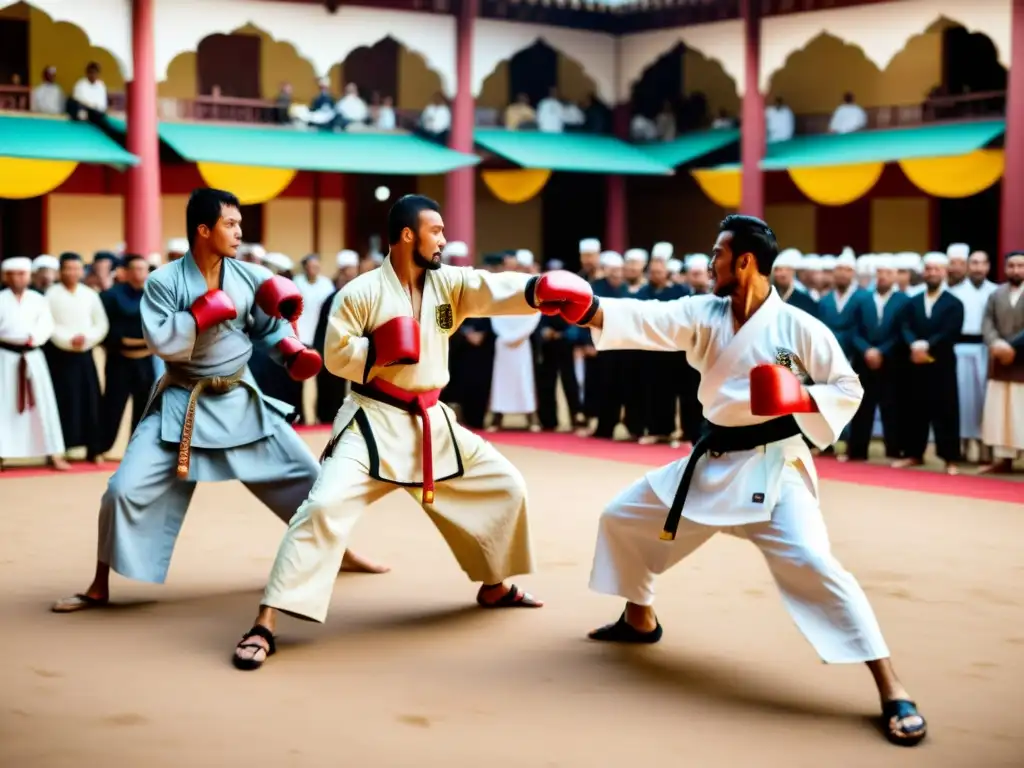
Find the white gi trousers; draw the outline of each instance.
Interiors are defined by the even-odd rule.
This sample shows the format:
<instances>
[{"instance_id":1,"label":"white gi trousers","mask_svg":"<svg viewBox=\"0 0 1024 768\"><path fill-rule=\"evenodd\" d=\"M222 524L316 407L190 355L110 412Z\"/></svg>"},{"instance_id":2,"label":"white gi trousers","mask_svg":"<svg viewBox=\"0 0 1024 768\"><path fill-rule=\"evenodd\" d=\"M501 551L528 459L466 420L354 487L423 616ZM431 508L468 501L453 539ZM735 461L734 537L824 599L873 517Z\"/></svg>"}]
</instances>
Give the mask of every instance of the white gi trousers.
<instances>
[{"instance_id":1,"label":"white gi trousers","mask_svg":"<svg viewBox=\"0 0 1024 768\"><path fill-rule=\"evenodd\" d=\"M655 576L675 565L718 532L748 539L760 549L779 588L784 604L798 627L825 663L859 663L890 656L876 618L862 588L833 556L825 524L817 501L797 469L788 465L783 472L783 487L770 521L734 526L708 526L682 518L674 541L659 540L668 509L642 477L613 500L601 515L590 586L596 592L618 596L637 605L653 605Z\"/></svg>"}]
</instances>

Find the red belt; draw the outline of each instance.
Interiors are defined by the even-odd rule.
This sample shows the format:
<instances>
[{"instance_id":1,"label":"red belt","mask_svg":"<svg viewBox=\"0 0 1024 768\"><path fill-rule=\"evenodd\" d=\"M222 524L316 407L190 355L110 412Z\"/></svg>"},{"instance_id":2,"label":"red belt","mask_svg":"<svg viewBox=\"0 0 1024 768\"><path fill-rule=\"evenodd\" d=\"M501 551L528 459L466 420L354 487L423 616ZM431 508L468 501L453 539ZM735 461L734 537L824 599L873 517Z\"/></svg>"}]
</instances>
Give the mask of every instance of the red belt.
<instances>
[{"instance_id":1,"label":"red belt","mask_svg":"<svg viewBox=\"0 0 1024 768\"><path fill-rule=\"evenodd\" d=\"M438 403L441 393L441 389L418 392L413 392L379 379L375 379L365 385L353 385L353 391L360 394L400 408L422 419L422 435L423 503L430 504L434 502L434 477L432 457L432 436L431 425L428 413L429 409Z\"/></svg>"},{"instance_id":2,"label":"red belt","mask_svg":"<svg viewBox=\"0 0 1024 768\"><path fill-rule=\"evenodd\" d=\"M18 413L22 413L35 407L34 393L31 380L28 373L28 364L25 355L35 348L25 345L16 345L4 343L0 343L0 348L13 353L20 355L18 370Z\"/></svg>"}]
</instances>

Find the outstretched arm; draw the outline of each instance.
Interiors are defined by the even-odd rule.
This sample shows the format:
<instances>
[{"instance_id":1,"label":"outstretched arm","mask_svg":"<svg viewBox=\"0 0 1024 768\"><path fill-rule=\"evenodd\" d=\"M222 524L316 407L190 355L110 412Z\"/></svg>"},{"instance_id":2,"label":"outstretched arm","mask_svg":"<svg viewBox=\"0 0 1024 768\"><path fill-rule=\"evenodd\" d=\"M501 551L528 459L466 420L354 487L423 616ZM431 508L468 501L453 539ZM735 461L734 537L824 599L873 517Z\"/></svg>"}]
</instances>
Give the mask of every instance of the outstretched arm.
<instances>
[{"instance_id":1,"label":"outstretched arm","mask_svg":"<svg viewBox=\"0 0 1024 768\"><path fill-rule=\"evenodd\" d=\"M537 312L527 303L526 294L527 286L534 277L526 274L514 272L493 273L483 270L466 267L458 270L454 279L452 294L455 316L460 319L472 317L485 317L505 315L528 315Z\"/></svg>"},{"instance_id":2,"label":"outstretched arm","mask_svg":"<svg viewBox=\"0 0 1024 768\"><path fill-rule=\"evenodd\" d=\"M694 344L696 324L695 304L699 300L692 297L685 297L666 302L631 299L602 299L595 315L586 325L591 329L595 347L599 350L626 349L654 351L690 351Z\"/></svg>"}]
</instances>

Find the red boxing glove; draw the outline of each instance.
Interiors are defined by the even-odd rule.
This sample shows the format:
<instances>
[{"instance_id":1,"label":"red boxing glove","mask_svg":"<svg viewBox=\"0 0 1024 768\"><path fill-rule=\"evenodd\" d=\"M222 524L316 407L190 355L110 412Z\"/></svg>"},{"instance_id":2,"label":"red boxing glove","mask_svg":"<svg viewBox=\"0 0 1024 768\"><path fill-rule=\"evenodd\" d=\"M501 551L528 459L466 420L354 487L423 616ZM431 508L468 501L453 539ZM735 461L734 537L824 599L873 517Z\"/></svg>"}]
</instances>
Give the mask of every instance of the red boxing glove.
<instances>
[{"instance_id":1,"label":"red boxing glove","mask_svg":"<svg viewBox=\"0 0 1024 768\"><path fill-rule=\"evenodd\" d=\"M818 410L815 402L804 386L793 372L784 366L773 364L763 364L752 368L750 375L750 391L751 411L753 415L774 417L802 413L812 413Z\"/></svg>"},{"instance_id":2,"label":"red boxing glove","mask_svg":"<svg viewBox=\"0 0 1024 768\"><path fill-rule=\"evenodd\" d=\"M408 316L399 316L381 325L372 332L371 341L375 356L373 365L388 366L396 364L418 364L420 353L420 326L415 318Z\"/></svg>"},{"instance_id":3,"label":"red boxing glove","mask_svg":"<svg viewBox=\"0 0 1024 768\"><path fill-rule=\"evenodd\" d=\"M303 381L317 375L321 369L322 361L320 355L313 349L307 347L295 337L285 337L276 345L284 360L285 367L291 378L298 381Z\"/></svg>"},{"instance_id":4,"label":"red boxing glove","mask_svg":"<svg viewBox=\"0 0 1024 768\"><path fill-rule=\"evenodd\" d=\"M589 321L597 310L598 300L594 296L590 284L580 276L564 270L553 270L531 280L526 292L527 303L547 315L559 314L568 322L575 325Z\"/></svg>"},{"instance_id":5,"label":"red boxing glove","mask_svg":"<svg viewBox=\"0 0 1024 768\"><path fill-rule=\"evenodd\" d=\"M196 323L197 330L201 333L223 322L237 318L237 311L230 297L223 290L217 289L208 292L195 301L189 309Z\"/></svg>"},{"instance_id":6,"label":"red boxing glove","mask_svg":"<svg viewBox=\"0 0 1024 768\"><path fill-rule=\"evenodd\" d=\"M273 276L264 282L256 292L255 302L268 316L285 319L290 322L295 322L301 314L303 306L301 294L293 281L280 276Z\"/></svg>"}]
</instances>

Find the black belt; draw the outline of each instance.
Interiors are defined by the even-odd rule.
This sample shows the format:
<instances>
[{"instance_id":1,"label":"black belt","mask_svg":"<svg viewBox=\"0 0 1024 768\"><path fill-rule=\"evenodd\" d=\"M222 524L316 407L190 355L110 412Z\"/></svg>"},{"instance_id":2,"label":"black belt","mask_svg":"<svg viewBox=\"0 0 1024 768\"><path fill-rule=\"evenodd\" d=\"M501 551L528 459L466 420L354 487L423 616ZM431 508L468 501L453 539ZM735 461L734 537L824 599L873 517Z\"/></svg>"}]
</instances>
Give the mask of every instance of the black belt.
<instances>
[{"instance_id":1,"label":"black belt","mask_svg":"<svg viewBox=\"0 0 1024 768\"><path fill-rule=\"evenodd\" d=\"M0 349L17 354L25 354L36 348L28 345L18 345L0 341Z\"/></svg>"},{"instance_id":2,"label":"black belt","mask_svg":"<svg viewBox=\"0 0 1024 768\"><path fill-rule=\"evenodd\" d=\"M671 506L660 539L668 541L674 540L687 494L699 459L706 454L720 455L726 453L752 450L758 447L800 435L801 431L793 415L787 415L760 424L738 427L724 427L708 422L705 433L695 442Z\"/></svg>"},{"instance_id":3,"label":"black belt","mask_svg":"<svg viewBox=\"0 0 1024 768\"><path fill-rule=\"evenodd\" d=\"M961 344L982 344L984 340L982 334L961 334L956 343Z\"/></svg>"}]
</instances>

